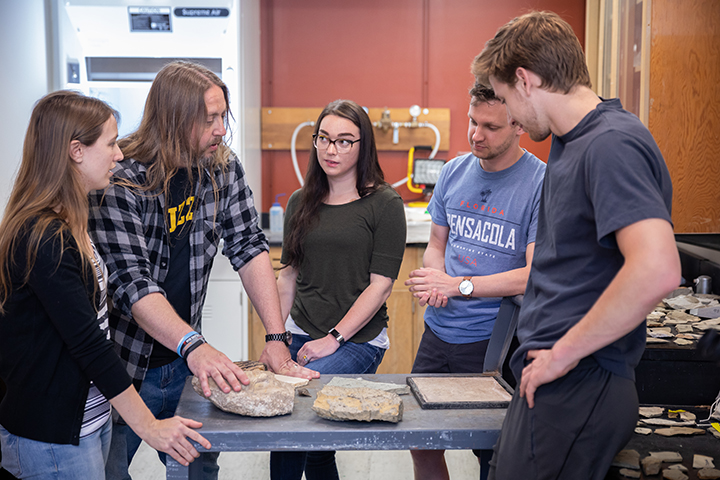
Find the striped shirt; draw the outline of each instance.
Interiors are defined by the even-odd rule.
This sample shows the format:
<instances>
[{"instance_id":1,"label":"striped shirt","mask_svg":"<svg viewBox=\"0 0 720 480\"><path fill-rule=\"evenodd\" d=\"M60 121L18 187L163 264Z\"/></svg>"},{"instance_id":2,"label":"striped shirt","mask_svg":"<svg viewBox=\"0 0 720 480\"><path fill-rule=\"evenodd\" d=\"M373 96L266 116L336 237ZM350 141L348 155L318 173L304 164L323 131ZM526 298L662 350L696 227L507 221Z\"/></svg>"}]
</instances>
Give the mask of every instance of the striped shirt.
<instances>
[{"instance_id":1,"label":"striped shirt","mask_svg":"<svg viewBox=\"0 0 720 480\"><path fill-rule=\"evenodd\" d=\"M82 425L80 433L80 438L85 437L95 432L105 424L110 416L111 412L111 405L95 385L92 381L85 405ZM99 302L97 316L100 328L104 332L108 339L110 339L107 299L107 289L105 283L105 278L107 278L107 269L94 244L91 241L94 257L94 269L98 284Z\"/></svg>"}]
</instances>

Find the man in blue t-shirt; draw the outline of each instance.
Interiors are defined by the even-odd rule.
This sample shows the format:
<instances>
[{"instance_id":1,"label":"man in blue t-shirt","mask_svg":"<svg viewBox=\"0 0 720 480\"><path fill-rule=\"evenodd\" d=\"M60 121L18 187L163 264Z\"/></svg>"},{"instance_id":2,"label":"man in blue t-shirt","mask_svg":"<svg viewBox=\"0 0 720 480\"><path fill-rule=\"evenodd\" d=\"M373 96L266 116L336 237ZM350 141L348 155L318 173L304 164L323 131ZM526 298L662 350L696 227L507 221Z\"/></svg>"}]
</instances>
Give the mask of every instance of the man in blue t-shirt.
<instances>
[{"instance_id":1,"label":"man in blue t-shirt","mask_svg":"<svg viewBox=\"0 0 720 480\"><path fill-rule=\"evenodd\" d=\"M672 189L669 173L652 135L636 116L622 109L619 100L603 100L593 92L582 48L570 26L553 12L534 12L518 17L499 29L472 64L478 83L492 85L497 96L505 102L510 115L520 123L533 140L540 141L554 134L541 201L534 258L518 324L519 345L510 362L519 384L512 399L494 452L489 479L539 478L603 480L615 455L628 442L638 418L638 402L633 373L643 352L645 341L645 318L655 305L680 283L680 264L670 217Z\"/></svg>"},{"instance_id":2,"label":"man in blue t-shirt","mask_svg":"<svg viewBox=\"0 0 720 480\"><path fill-rule=\"evenodd\" d=\"M425 314L425 330L412 368L412 373L481 373L486 349L499 308L502 297L524 293L533 254L540 196L546 164L519 146L519 140L524 131L515 121L509 119L505 108L490 89L477 85L471 91L468 137L472 152L449 161L443 168L428 209L432 219L430 239L423 258L423 268L411 272L406 284L423 305L428 304ZM412 450L416 478L448 478L443 450Z\"/></svg>"}]
</instances>

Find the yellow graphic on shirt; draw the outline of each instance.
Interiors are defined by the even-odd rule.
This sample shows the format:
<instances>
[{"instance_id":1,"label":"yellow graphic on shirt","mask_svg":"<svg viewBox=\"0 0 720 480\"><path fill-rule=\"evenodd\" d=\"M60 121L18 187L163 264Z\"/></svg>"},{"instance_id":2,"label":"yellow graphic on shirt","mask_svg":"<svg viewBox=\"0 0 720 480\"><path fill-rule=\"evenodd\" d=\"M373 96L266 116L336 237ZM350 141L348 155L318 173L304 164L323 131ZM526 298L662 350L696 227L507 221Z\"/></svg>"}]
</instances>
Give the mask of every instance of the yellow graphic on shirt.
<instances>
[{"instance_id":1,"label":"yellow graphic on shirt","mask_svg":"<svg viewBox=\"0 0 720 480\"><path fill-rule=\"evenodd\" d=\"M189 222L193 219L193 213L192 209L195 198L194 196L190 196L176 207L168 208L169 232L172 233L177 229L175 228L182 226L186 221Z\"/></svg>"}]
</instances>

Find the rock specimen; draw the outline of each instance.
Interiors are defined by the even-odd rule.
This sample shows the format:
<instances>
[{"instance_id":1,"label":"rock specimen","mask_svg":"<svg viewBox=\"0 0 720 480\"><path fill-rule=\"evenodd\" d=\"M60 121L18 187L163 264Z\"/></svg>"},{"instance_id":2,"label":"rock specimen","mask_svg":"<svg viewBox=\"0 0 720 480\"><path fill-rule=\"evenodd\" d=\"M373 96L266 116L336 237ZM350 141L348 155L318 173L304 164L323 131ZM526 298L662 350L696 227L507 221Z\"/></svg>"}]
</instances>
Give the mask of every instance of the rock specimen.
<instances>
[{"instance_id":1,"label":"rock specimen","mask_svg":"<svg viewBox=\"0 0 720 480\"><path fill-rule=\"evenodd\" d=\"M627 468L637 470L640 468L639 460L641 455L635 450L627 449L626 450L622 450L615 456L611 465L616 467Z\"/></svg>"},{"instance_id":2,"label":"rock specimen","mask_svg":"<svg viewBox=\"0 0 720 480\"><path fill-rule=\"evenodd\" d=\"M712 457L701 455L695 454L693 457L693 468L696 469L706 469L704 468L710 469L714 468L714 462Z\"/></svg>"},{"instance_id":3,"label":"rock specimen","mask_svg":"<svg viewBox=\"0 0 720 480\"><path fill-rule=\"evenodd\" d=\"M660 451L656 452L649 452L649 456L660 459L660 461L665 462L671 463L682 462L682 457L680 453L672 451Z\"/></svg>"},{"instance_id":4,"label":"rock specimen","mask_svg":"<svg viewBox=\"0 0 720 480\"><path fill-rule=\"evenodd\" d=\"M641 422L648 425L677 427L694 426L696 422L692 421L676 421L668 419L654 418L650 418L648 419L641 419Z\"/></svg>"},{"instance_id":5,"label":"rock specimen","mask_svg":"<svg viewBox=\"0 0 720 480\"><path fill-rule=\"evenodd\" d=\"M720 470L712 468L705 468L698 471L697 474L698 479L703 480L713 480L720 479Z\"/></svg>"},{"instance_id":6,"label":"rock specimen","mask_svg":"<svg viewBox=\"0 0 720 480\"><path fill-rule=\"evenodd\" d=\"M308 379L275 374L275 378L280 381L291 384L294 387L300 387L308 385L309 381Z\"/></svg>"},{"instance_id":7,"label":"rock specimen","mask_svg":"<svg viewBox=\"0 0 720 480\"><path fill-rule=\"evenodd\" d=\"M643 471L646 475L651 476L649 475L654 475L659 474L662 463L662 459L657 457L649 456L644 458L641 462Z\"/></svg>"},{"instance_id":8,"label":"rock specimen","mask_svg":"<svg viewBox=\"0 0 720 480\"><path fill-rule=\"evenodd\" d=\"M639 412L640 416L647 418L652 418L661 416L665 410L663 407L639 407Z\"/></svg>"},{"instance_id":9,"label":"rock specimen","mask_svg":"<svg viewBox=\"0 0 720 480\"><path fill-rule=\"evenodd\" d=\"M684 473L687 473L688 469L684 465L680 464L674 464L668 467L669 470L678 470Z\"/></svg>"},{"instance_id":10,"label":"rock specimen","mask_svg":"<svg viewBox=\"0 0 720 480\"><path fill-rule=\"evenodd\" d=\"M399 395L405 395L410 393L410 387L407 385L401 385L392 383L374 382L365 380L361 378L334 377L325 385L349 388L369 388L376 389L398 394Z\"/></svg>"},{"instance_id":11,"label":"rock specimen","mask_svg":"<svg viewBox=\"0 0 720 480\"><path fill-rule=\"evenodd\" d=\"M680 470L672 469L664 469L662 472L663 479L670 480L687 480L690 478Z\"/></svg>"},{"instance_id":12,"label":"rock specimen","mask_svg":"<svg viewBox=\"0 0 720 480\"><path fill-rule=\"evenodd\" d=\"M396 394L375 389L363 388L346 388L326 385L318 392L312 408L320 417L331 420L343 421L348 420L368 421L378 420L396 423L402 420L403 408L402 399Z\"/></svg>"},{"instance_id":13,"label":"rock specimen","mask_svg":"<svg viewBox=\"0 0 720 480\"><path fill-rule=\"evenodd\" d=\"M640 427L636 427L634 431L635 431L636 434L644 435L648 435L652 433L652 429L648 428Z\"/></svg>"},{"instance_id":14,"label":"rock specimen","mask_svg":"<svg viewBox=\"0 0 720 480\"><path fill-rule=\"evenodd\" d=\"M208 378L211 394L208 400L223 411L247 416L260 417L269 417L291 413L294 405L295 388L291 385L277 380L272 372L257 370L250 370L245 372L250 380L249 386L242 385L242 391L226 393L219 388L212 378ZM198 377L193 376L192 383L194 390L204 398Z\"/></svg>"},{"instance_id":15,"label":"rock specimen","mask_svg":"<svg viewBox=\"0 0 720 480\"><path fill-rule=\"evenodd\" d=\"M685 435L701 435L705 434L705 430L700 428L678 427L671 427L669 428L664 428L656 429L654 433L660 435L668 437L672 436Z\"/></svg>"},{"instance_id":16,"label":"rock specimen","mask_svg":"<svg viewBox=\"0 0 720 480\"><path fill-rule=\"evenodd\" d=\"M620 475L630 478L640 478L641 474L638 470L633 470L625 468L623 468L619 470Z\"/></svg>"}]
</instances>

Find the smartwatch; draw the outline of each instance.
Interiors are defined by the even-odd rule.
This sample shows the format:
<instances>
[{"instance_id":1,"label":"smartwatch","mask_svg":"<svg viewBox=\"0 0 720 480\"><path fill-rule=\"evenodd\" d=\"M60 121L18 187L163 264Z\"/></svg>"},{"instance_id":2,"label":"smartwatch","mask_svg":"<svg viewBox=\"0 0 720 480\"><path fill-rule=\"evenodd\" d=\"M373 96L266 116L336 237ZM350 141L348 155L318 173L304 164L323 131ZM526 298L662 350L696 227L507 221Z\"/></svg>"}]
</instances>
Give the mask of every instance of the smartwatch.
<instances>
[{"instance_id":1,"label":"smartwatch","mask_svg":"<svg viewBox=\"0 0 720 480\"><path fill-rule=\"evenodd\" d=\"M472 277L466 275L460 283L458 288L461 295L466 298L470 299L474 290L474 285L471 280Z\"/></svg>"},{"instance_id":2,"label":"smartwatch","mask_svg":"<svg viewBox=\"0 0 720 480\"><path fill-rule=\"evenodd\" d=\"M345 342L345 340L343 336L334 327L327 332L331 335L337 340L340 346L342 346Z\"/></svg>"},{"instance_id":3,"label":"smartwatch","mask_svg":"<svg viewBox=\"0 0 720 480\"><path fill-rule=\"evenodd\" d=\"M284 333L272 334L268 334L264 337L266 342L271 341L282 341L288 347L292 342L292 335L290 331L285 331Z\"/></svg>"}]
</instances>

